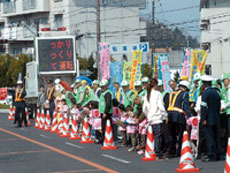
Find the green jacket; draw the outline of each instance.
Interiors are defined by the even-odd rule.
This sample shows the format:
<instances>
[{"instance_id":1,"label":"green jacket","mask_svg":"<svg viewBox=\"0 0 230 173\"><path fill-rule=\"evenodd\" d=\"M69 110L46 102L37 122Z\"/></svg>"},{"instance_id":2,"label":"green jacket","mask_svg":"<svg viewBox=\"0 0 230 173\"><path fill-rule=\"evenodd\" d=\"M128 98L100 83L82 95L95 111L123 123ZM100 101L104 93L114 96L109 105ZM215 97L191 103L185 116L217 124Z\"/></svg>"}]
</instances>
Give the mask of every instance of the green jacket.
<instances>
[{"instance_id":1,"label":"green jacket","mask_svg":"<svg viewBox=\"0 0 230 173\"><path fill-rule=\"evenodd\" d=\"M106 107L106 103L105 96L108 92L109 93L111 94L111 106L108 113L113 113L112 99L112 92L109 90L104 91L100 96L99 103L99 112L101 113L105 113Z\"/></svg>"}]
</instances>

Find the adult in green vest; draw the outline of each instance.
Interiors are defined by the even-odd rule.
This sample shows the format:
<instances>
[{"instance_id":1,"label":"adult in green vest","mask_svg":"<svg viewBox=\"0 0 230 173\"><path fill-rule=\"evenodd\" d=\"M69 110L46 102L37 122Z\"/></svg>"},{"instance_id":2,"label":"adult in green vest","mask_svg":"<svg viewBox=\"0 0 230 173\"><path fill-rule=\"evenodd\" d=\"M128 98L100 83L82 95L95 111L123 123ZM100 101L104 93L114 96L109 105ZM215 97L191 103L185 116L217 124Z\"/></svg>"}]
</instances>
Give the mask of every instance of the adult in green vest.
<instances>
[{"instance_id":1,"label":"adult in green vest","mask_svg":"<svg viewBox=\"0 0 230 173\"><path fill-rule=\"evenodd\" d=\"M225 135L224 136L224 146L227 146L227 140L229 136L230 138L230 73L227 73L223 74L223 86L221 90L221 95L222 99L221 103L221 111L220 124L221 128Z\"/></svg>"},{"instance_id":2,"label":"adult in green vest","mask_svg":"<svg viewBox=\"0 0 230 173\"><path fill-rule=\"evenodd\" d=\"M91 101L95 101L99 102L99 94L101 90L100 88L100 84L99 80L94 80L92 83L92 87L89 94L90 98Z\"/></svg>"},{"instance_id":3,"label":"adult in green vest","mask_svg":"<svg viewBox=\"0 0 230 173\"><path fill-rule=\"evenodd\" d=\"M83 106L87 103L88 100L89 86L88 86L86 81L84 79L82 82L81 80L80 94L80 98L78 104L82 104L80 105Z\"/></svg>"},{"instance_id":4,"label":"adult in green vest","mask_svg":"<svg viewBox=\"0 0 230 173\"><path fill-rule=\"evenodd\" d=\"M133 106L134 100L136 96L134 92L133 91L129 89L129 83L127 81L123 81L121 82L122 90L122 105L123 103L126 109L128 106Z\"/></svg>"},{"instance_id":5,"label":"adult in green vest","mask_svg":"<svg viewBox=\"0 0 230 173\"><path fill-rule=\"evenodd\" d=\"M136 92L137 95L141 97L141 101L143 104L144 96L146 95L146 91L144 88L143 90L142 83L141 81L135 81L134 85Z\"/></svg>"},{"instance_id":6,"label":"adult in green vest","mask_svg":"<svg viewBox=\"0 0 230 173\"><path fill-rule=\"evenodd\" d=\"M77 104L79 102L80 98L81 84L81 80L77 79L74 83L74 88L73 93L75 94L76 102Z\"/></svg>"},{"instance_id":7,"label":"adult in green vest","mask_svg":"<svg viewBox=\"0 0 230 173\"><path fill-rule=\"evenodd\" d=\"M102 126L103 138L101 139L104 139L106 124L107 120L110 120L112 126L111 116L112 118L113 108L113 100L112 93L108 88L109 84L108 80L103 80L100 82L101 92L99 100L99 111L101 115L102 121Z\"/></svg>"}]
</instances>

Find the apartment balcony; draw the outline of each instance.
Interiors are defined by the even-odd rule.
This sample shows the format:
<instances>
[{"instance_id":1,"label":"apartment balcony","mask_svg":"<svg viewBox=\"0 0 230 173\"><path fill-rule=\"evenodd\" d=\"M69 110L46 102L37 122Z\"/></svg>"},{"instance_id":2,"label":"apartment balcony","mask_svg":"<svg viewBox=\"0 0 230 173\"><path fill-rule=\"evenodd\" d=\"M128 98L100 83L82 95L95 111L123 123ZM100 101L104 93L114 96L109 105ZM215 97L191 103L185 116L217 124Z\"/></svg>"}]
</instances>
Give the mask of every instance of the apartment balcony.
<instances>
[{"instance_id":1,"label":"apartment balcony","mask_svg":"<svg viewBox=\"0 0 230 173\"><path fill-rule=\"evenodd\" d=\"M46 0L19 0L15 1L5 2L3 4L3 9L2 16L5 17L9 17L13 16L29 14L34 13L49 12L50 10L50 1Z\"/></svg>"},{"instance_id":2,"label":"apartment balcony","mask_svg":"<svg viewBox=\"0 0 230 173\"><path fill-rule=\"evenodd\" d=\"M33 41L34 37L35 37L37 32L35 26L34 28L30 28L19 26L21 27L15 27L5 28L1 31L2 33L2 38L9 41Z\"/></svg>"}]
</instances>

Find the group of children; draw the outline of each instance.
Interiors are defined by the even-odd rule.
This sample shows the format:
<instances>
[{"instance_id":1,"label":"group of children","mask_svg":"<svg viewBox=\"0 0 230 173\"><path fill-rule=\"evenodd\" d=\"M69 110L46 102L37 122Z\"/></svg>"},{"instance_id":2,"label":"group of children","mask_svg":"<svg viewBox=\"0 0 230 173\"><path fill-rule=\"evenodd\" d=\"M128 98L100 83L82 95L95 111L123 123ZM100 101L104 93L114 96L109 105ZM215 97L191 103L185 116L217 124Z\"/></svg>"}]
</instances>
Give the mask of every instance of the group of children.
<instances>
[{"instance_id":1,"label":"group of children","mask_svg":"<svg viewBox=\"0 0 230 173\"><path fill-rule=\"evenodd\" d=\"M127 151L135 151L140 150L139 154L142 154L145 147L146 135L147 123L147 119L142 112L141 96L137 96L134 101L135 105L134 107L130 106L125 107L124 105L119 103L115 98L113 101L113 114L111 118L113 134L115 143L119 141L119 136L121 139L122 147L130 147ZM87 116L91 131L92 136L96 144L100 140L100 136L102 136L101 116L98 109L98 103L95 101L91 101L83 107L77 104L75 98L70 98L71 103L71 107L68 106L65 98L57 98L55 102L56 111L59 113L57 118L60 122L60 116L66 114L67 114L70 120L75 116L78 121L80 132L82 127L81 125L83 120L85 116Z\"/></svg>"}]
</instances>

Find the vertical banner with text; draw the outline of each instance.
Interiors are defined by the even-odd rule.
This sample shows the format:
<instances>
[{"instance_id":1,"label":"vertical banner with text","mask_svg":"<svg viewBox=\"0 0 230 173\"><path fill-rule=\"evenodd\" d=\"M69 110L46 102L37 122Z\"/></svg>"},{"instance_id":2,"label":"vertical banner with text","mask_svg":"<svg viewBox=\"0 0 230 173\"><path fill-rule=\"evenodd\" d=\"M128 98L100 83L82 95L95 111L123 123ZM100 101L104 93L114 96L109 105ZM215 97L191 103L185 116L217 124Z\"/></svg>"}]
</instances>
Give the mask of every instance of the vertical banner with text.
<instances>
[{"instance_id":1,"label":"vertical banner with text","mask_svg":"<svg viewBox=\"0 0 230 173\"><path fill-rule=\"evenodd\" d=\"M193 77L195 73L200 73L202 76L205 72L205 67L207 56L207 51L201 50L192 50L191 53L191 63L190 74L189 79L192 80L193 80Z\"/></svg>"},{"instance_id":2,"label":"vertical banner with text","mask_svg":"<svg viewBox=\"0 0 230 173\"><path fill-rule=\"evenodd\" d=\"M131 79L131 74L132 66L132 62L125 62L123 65L123 80L130 81Z\"/></svg>"},{"instance_id":3,"label":"vertical banner with text","mask_svg":"<svg viewBox=\"0 0 230 173\"><path fill-rule=\"evenodd\" d=\"M168 54L160 54L158 59L159 67L160 65L159 76L159 80L160 78L163 82L165 92L166 91L170 91L170 88L168 82L169 84L170 76L170 71L168 58Z\"/></svg>"},{"instance_id":4,"label":"vertical banner with text","mask_svg":"<svg viewBox=\"0 0 230 173\"><path fill-rule=\"evenodd\" d=\"M132 91L134 88L134 82L140 80L141 80L142 74L141 68L142 58L142 51L133 51L132 56L132 69L131 73L130 88Z\"/></svg>"},{"instance_id":5,"label":"vertical banner with text","mask_svg":"<svg viewBox=\"0 0 230 173\"><path fill-rule=\"evenodd\" d=\"M100 43L100 74L101 80L106 79L108 80L110 77L110 47L108 43Z\"/></svg>"},{"instance_id":6,"label":"vertical banner with text","mask_svg":"<svg viewBox=\"0 0 230 173\"><path fill-rule=\"evenodd\" d=\"M122 62L112 62L114 63L110 63L110 73L111 77L110 78L110 84L112 88L112 84L115 82L121 83L122 81L122 64L123 66Z\"/></svg>"},{"instance_id":7,"label":"vertical banner with text","mask_svg":"<svg viewBox=\"0 0 230 173\"><path fill-rule=\"evenodd\" d=\"M191 51L189 50L185 50L184 54L182 58L182 67L180 76L185 76L189 77L190 75L191 58Z\"/></svg>"}]
</instances>

